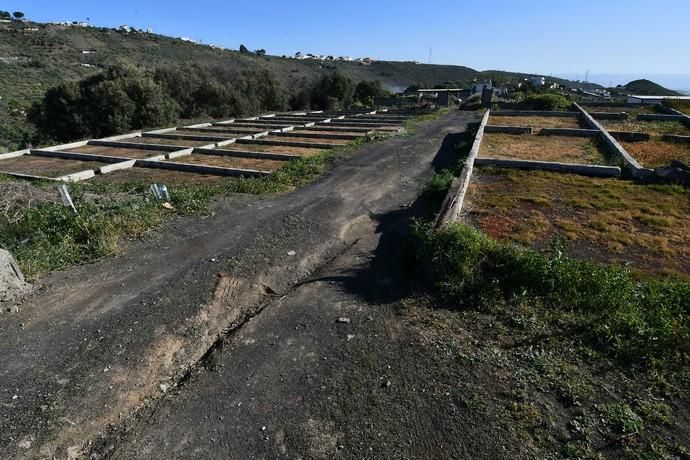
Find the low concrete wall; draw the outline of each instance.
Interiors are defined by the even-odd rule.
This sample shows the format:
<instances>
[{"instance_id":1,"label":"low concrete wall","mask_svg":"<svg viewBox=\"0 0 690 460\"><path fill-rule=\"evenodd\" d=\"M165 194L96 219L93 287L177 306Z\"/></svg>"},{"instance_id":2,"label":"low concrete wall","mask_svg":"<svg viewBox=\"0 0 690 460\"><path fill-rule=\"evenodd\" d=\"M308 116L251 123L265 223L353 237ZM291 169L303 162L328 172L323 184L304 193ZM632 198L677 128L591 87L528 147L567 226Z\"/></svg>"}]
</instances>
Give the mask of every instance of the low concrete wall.
<instances>
[{"instance_id":1,"label":"low concrete wall","mask_svg":"<svg viewBox=\"0 0 690 460\"><path fill-rule=\"evenodd\" d=\"M1 154L0 155L0 160L15 158L21 156L26 155L30 153L30 149L26 149L18 151L17 151Z\"/></svg>"},{"instance_id":2,"label":"low concrete wall","mask_svg":"<svg viewBox=\"0 0 690 460\"><path fill-rule=\"evenodd\" d=\"M673 135L667 134L662 136L662 140L666 141L690 143L690 136L680 135Z\"/></svg>"},{"instance_id":3,"label":"low concrete wall","mask_svg":"<svg viewBox=\"0 0 690 460\"><path fill-rule=\"evenodd\" d=\"M598 120L624 120L628 119L628 114L623 112L619 113L609 112L588 112L592 117Z\"/></svg>"},{"instance_id":4,"label":"low concrete wall","mask_svg":"<svg viewBox=\"0 0 690 460\"><path fill-rule=\"evenodd\" d=\"M492 133L515 134L533 134L533 128L528 126L514 126L492 125L486 125L484 129L484 133Z\"/></svg>"},{"instance_id":5,"label":"low concrete wall","mask_svg":"<svg viewBox=\"0 0 690 460\"><path fill-rule=\"evenodd\" d=\"M117 147L135 149L157 150L170 152L179 150L185 147L181 146L168 145L156 144L150 144L130 142L115 141L97 140L88 141L88 145L93 145L111 147Z\"/></svg>"},{"instance_id":6,"label":"low concrete wall","mask_svg":"<svg viewBox=\"0 0 690 460\"><path fill-rule=\"evenodd\" d=\"M105 174L120 170L128 169L134 166L137 160L129 160L122 162L113 164L106 166L101 167L96 170L98 174Z\"/></svg>"},{"instance_id":7,"label":"low concrete wall","mask_svg":"<svg viewBox=\"0 0 690 460\"><path fill-rule=\"evenodd\" d=\"M602 139L606 146L612 153L623 161L630 169L633 177L643 177L650 174L651 170L642 167L605 129L578 104L574 103L574 107L581 113L586 124L592 128L600 131Z\"/></svg>"},{"instance_id":8,"label":"low concrete wall","mask_svg":"<svg viewBox=\"0 0 690 460\"><path fill-rule=\"evenodd\" d=\"M627 142L632 142L647 141L651 139L651 137L649 134L636 132L612 131L608 131L615 139Z\"/></svg>"},{"instance_id":9,"label":"low concrete wall","mask_svg":"<svg viewBox=\"0 0 690 460\"><path fill-rule=\"evenodd\" d=\"M45 157L84 161L94 161L106 163L119 163L128 159L125 157L121 157L98 154L92 154L64 151L54 151L39 149L31 149L31 155Z\"/></svg>"},{"instance_id":10,"label":"low concrete wall","mask_svg":"<svg viewBox=\"0 0 690 460\"><path fill-rule=\"evenodd\" d=\"M186 148L188 149L177 150L179 151L172 152L166 155L167 160L168 159L173 159L185 156L188 156L192 154L194 150L194 148Z\"/></svg>"},{"instance_id":11,"label":"low concrete wall","mask_svg":"<svg viewBox=\"0 0 690 460\"><path fill-rule=\"evenodd\" d=\"M345 140L355 140L364 136L359 135L337 134L323 133L325 134L306 133L302 133L291 131L282 131L270 133L271 135L283 137L298 137L307 138L322 139Z\"/></svg>"},{"instance_id":12,"label":"low concrete wall","mask_svg":"<svg viewBox=\"0 0 690 460\"><path fill-rule=\"evenodd\" d=\"M64 182L77 182L90 179L96 175L95 170L86 170L78 172L59 177L56 180Z\"/></svg>"},{"instance_id":13,"label":"low concrete wall","mask_svg":"<svg viewBox=\"0 0 690 460\"><path fill-rule=\"evenodd\" d=\"M587 165L566 163L546 162L526 160L512 160L485 158L477 158L475 161L475 166L488 166L504 168L551 171L569 173L595 177L617 177L621 175L621 169L618 167L595 165Z\"/></svg>"},{"instance_id":14,"label":"low concrete wall","mask_svg":"<svg viewBox=\"0 0 690 460\"><path fill-rule=\"evenodd\" d=\"M296 133L302 130L321 131L345 131L365 133L368 134L373 132L372 128L362 127L353 127L349 128L345 126L331 125L333 126L325 126L316 126L308 128L302 127L297 127L293 129Z\"/></svg>"},{"instance_id":15,"label":"low concrete wall","mask_svg":"<svg viewBox=\"0 0 690 460\"><path fill-rule=\"evenodd\" d=\"M141 137L148 137L162 139L178 139L196 141L203 141L214 142L226 140L233 135L220 136L220 135L215 136L211 135L195 135L180 133L143 133Z\"/></svg>"},{"instance_id":16,"label":"low concrete wall","mask_svg":"<svg viewBox=\"0 0 690 460\"><path fill-rule=\"evenodd\" d=\"M539 135L552 135L574 137L593 137L599 135L600 131L593 129L564 128L543 128L539 131Z\"/></svg>"},{"instance_id":17,"label":"low concrete wall","mask_svg":"<svg viewBox=\"0 0 690 460\"><path fill-rule=\"evenodd\" d=\"M519 110L508 110L504 111L500 111L492 112L492 117L509 116L529 116L552 117L578 117L580 113L576 112L548 111Z\"/></svg>"},{"instance_id":18,"label":"low concrete wall","mask_svg":"<svg viewBox=\"0 0 690 460\"><path fill-rule=\"evenodd\" d=\"M484 130L490 116L491 110L487 110L483 117L478 129L473 145L465 162L460 176L454 179L444 200L438 217L435 223L435 228L439 228L444 226L453 221L457 220L461 212L473 171L475 161L479 153L482 139L484 134Z\"/></svg>"},{"instance_id":19,"label":"low concrete wall","mask_svg":"<svg viewBox=\"0 0 690 460\"><path fill-rule=\"evenodd\" d=\"M644 121L682 121L686 118L682 115L660 114L641 114L637 116L637 120Z\"/></svg>"},{"instance_id":20,"label":"low concrete wall","mask_svg":"<svg viewBox=\"0 0 690 460\"><path fill-rule=\"evenodd\" d=\"M302 156L293 154L247 151L235 150L205 149L198 148L194 149L194 153L209 155L223 156L243 158L274 160L287 161L295 159L302 158Z\"/></svg>"},{"instance_id":21,"label":"low concrete wall","mask_svg":"<svg viewBox=\"0 0 690 460\"><path fill-rule=\"evenodd\" d=\"M339 144L317 143L313 143L290 141L275 140L257 139L238 139L235 144L250 144L259 145L297 147L304 148L325 149L337 147L339 146Z\"/></svg>"}]
</instances>

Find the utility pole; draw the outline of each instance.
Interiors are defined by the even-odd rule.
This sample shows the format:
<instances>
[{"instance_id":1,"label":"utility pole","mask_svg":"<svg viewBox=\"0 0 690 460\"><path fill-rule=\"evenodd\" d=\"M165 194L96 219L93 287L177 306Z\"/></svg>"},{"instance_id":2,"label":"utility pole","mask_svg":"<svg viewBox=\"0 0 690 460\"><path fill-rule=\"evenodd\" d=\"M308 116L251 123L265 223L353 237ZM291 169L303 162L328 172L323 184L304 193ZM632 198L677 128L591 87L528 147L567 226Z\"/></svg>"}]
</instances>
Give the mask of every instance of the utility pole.
<instances>
[{"instance_id":1,"label":"utility pole","mask_svg":"<svg viewBox=\"0 0 690 460\"><path fill-rule=\"evenodd\" d=\"M429 51L428 60L428 64L431 64L432 62L432 48L430 47Z\"/></svg>"}]
</instances>

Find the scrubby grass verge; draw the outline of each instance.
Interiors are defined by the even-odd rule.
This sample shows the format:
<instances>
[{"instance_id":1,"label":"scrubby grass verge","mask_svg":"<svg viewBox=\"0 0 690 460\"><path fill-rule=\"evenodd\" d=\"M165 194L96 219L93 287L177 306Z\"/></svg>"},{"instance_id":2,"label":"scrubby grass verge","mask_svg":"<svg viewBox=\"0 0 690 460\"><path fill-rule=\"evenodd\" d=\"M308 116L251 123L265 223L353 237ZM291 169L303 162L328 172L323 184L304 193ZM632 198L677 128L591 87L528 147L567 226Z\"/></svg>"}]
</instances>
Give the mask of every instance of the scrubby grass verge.
<instances>
[{"instance_id":1,"label":"scrubby grass verge","mask_svg":"<svg viewBox=\"0 0 690 460\"><path fill-rule=\"evenodd\" d=\"M412 229L417 261L426 267L428 279L439 298L447 304L465 307L496 301L521 302L536 302L557 310L573 320L582 334L616 356L628 361L666 369L690 364L690 284L678 281L650 280L639 281L626 266L608 266L566 257L558 247L546 255L508 243L499 242L463 224L452 224L440 231L433 231L428 225L417 223Z\"/></svg>"}]
</instances>

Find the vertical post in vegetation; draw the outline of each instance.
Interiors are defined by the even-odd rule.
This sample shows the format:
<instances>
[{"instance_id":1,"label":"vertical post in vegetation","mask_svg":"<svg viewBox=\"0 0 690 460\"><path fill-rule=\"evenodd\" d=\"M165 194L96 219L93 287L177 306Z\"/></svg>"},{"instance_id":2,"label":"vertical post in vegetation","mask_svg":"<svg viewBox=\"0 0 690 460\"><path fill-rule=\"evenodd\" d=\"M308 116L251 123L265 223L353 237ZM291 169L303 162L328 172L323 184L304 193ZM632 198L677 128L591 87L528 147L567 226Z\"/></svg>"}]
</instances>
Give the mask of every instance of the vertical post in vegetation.
<instances>
[{"instance_id":1,"label":"vertical post in vegetation","mask_svg":"<svg viewBox=\"0 0 690 460\"><path fill-rule=\"evenodd\" d=\"M488 121L490 114L490 109L487 109L479 126L473 145L465 162L460 176L454 179L445 198L439 214L435 224L435 228L440 228L453 221L457 220L462 209L464 200L471 178L476 157L478 156L485 127Z\"/></svg>"}]
</instances>

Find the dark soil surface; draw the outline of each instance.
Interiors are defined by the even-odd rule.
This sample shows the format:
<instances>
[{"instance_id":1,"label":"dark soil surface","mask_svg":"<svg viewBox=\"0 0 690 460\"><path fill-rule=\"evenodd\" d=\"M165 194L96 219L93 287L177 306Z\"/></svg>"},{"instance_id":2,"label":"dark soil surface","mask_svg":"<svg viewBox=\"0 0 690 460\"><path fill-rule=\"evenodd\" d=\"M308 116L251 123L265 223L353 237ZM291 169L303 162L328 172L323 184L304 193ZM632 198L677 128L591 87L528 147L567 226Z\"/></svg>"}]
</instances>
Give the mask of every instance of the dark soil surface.
<instances>
[{"instance_id":1,"label":"dark soil surface","mask_svg":"<svg viewBox=\"0 0 690 460\"><path fill-rule=\"evenodd\" d=\"M136 415L165 404L171 387L184 380L191 389L199 364L216 342L262 310L268 315L288 313L289 319L272 323L281 327L274 338L265 335L257 344L265 346L294 331L293 324L313 321L292 306L298 303L329 322L332 331L320 330L321 337L335 339L344 331L335 327L333 314L351 314L351 297L341 304L332 302L340 288L320 291L330 283L313 283L314 273L333 273L344 260L341 272L349 272L348 264L365 260L379 241L382 246L390 228L404 227L415 211L412 204L430 173L454 162L454 134L465 130L468 121L478 121L475 113L453 112L440 120L420 126L414 134L371 145L354 152L316 183L292 193L275 197L233 196L220 200L206 216L175 219L144 241L132 242L120 257L50 275L42 280L43 288L19 307L19 312L2 312L0 328L0 458L76 457L90 449L88 442L111 427L118 449L139 452L136 440L118 442L118 430L138 425ZM242 358L254 377L261 380L260 368L277 371L287 363L285 378L297 384L291 387L263 380L262 387L279 401L297 397L312 374L319 380L317 366L305 374L286 374L294 369L282 353L267 354L265 349ZM261 419L261 426L271 426L271 420L285 420L270 403L263 414L253 412L231 424L250 428ZM265 444L253 441L234 446L232 456L243 458L271 456ZM488 452L495 449L493 437L472 435L472 440ZM376 292L391 295L386 280L373 274ZM316 438L330 422L321 415L312 425ZM359 278L365 287L371 282L365 270ZM189 416L189 433L201 421ZM337 352L325 350L316 362ZM319 443L319 449L328 449L328 440ZM359 296L361 289L354 287L350 296ZM157 437L153 423L149 432L152 439ZM247 331L261 324L249 321ZM197 457L211 457L215 454L198 453ZM233 394L233 385L222 390ZM227 449L217 455L229 456ZM308 342L308 334L298 338Z\"/></svg>"}]
</instances>

